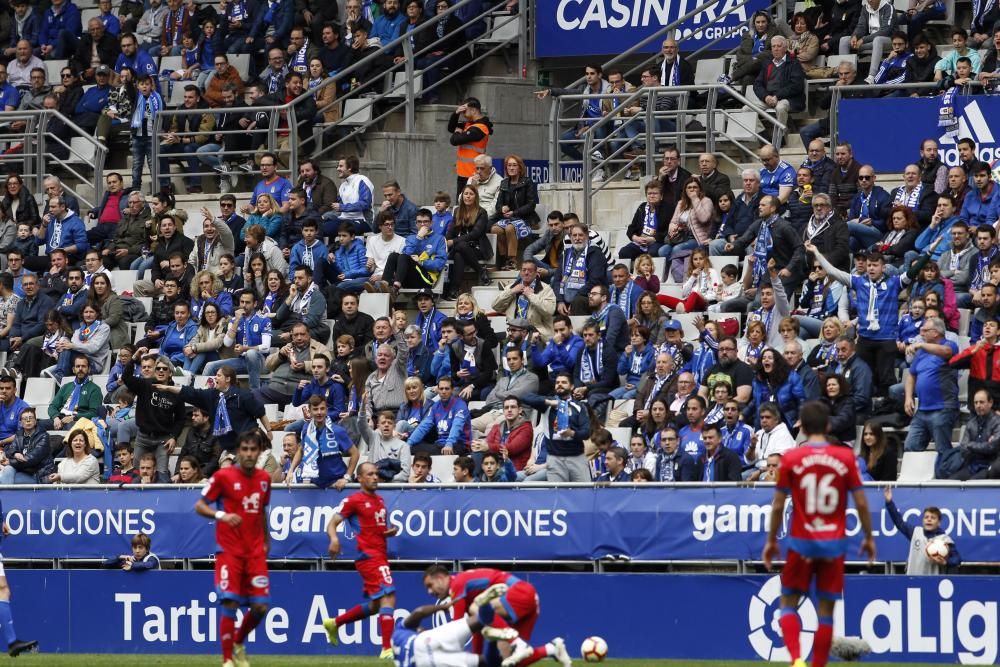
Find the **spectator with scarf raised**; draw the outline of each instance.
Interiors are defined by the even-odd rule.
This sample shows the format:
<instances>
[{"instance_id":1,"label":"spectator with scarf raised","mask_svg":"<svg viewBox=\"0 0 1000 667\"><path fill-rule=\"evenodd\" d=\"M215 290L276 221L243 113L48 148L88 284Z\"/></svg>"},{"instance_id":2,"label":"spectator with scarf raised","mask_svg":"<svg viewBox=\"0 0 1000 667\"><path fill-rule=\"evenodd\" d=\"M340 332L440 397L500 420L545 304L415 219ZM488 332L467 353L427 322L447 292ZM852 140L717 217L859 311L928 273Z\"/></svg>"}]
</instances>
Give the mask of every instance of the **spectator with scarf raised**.
<instances>
[{"instance_id":1,"label":"spectator with scarf raised","mask_svg":"<svg viewBox=\"0 0 1000 667\"><path fill-rule=\"evenodd\" d=\"M571 243L564 246L560 267L553 274L551 285L557 299L557 313L564 315L580 315L589 313L588 296L594 285L607 285L607 271L604 255L598 246L588 242L588 230L581 222L572 226L570 232Z\"/></svg>"},{"instance_id":2,"label":"spectator with scarf raised","mask_svg":"<svg viewBox=\"0 0 1000 667\"><path fill-rule=\"evenodd\" d=\"M556 298L552 288L539 278L538 261L533 258L526 258L521 263L518 281L507 289L500 292L491 305L495 311L506 314L508 323L515 319L525 319L546 340L552 337L553 325L553 317L556 307Z\"/></svg>"},{"instance_id":3,"label":"spectator with scarf raised","mask_svg":"<svg viewBox=\"0 0 1000 667\"><path fill-rule=\"evenodd\" d=\"M346 430L335 423L328 413L328 404L322 395L314 395L309 398L310 419L301 429L301 445L292 461L291 469L296 469L301 462L301 479L312 483L319 488L327 488L332 485L337 491L343 490L344 486L351 481L360 458L359 451Z\"/></svg>"}]
</instances>

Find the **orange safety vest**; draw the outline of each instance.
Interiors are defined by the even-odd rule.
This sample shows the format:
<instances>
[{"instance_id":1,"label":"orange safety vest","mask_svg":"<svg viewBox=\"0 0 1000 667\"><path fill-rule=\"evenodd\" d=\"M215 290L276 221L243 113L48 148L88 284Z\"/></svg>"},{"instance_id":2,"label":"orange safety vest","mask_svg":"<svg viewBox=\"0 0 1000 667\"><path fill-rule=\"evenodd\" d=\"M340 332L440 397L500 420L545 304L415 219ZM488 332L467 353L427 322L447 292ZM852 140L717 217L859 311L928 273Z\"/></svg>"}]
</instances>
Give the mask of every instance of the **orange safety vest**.
<instances>
[{"instance_id":1,"label":"orange safety vest","mask_svg":"<svg viewBox=\"0 0 1000 667\"><path fill-rule=\"evenodd\" d=\"M457 152L456 171L457 176L465 178L469 178L475 174L475 168L474 159L480 155L485 154L487 145L489 138L489 128L483 123L478 121L464 124L463 131L465 132L474 127L478 127L485 135L480 141L465 144L458 146Z\"/></svg>"}]
</instances>

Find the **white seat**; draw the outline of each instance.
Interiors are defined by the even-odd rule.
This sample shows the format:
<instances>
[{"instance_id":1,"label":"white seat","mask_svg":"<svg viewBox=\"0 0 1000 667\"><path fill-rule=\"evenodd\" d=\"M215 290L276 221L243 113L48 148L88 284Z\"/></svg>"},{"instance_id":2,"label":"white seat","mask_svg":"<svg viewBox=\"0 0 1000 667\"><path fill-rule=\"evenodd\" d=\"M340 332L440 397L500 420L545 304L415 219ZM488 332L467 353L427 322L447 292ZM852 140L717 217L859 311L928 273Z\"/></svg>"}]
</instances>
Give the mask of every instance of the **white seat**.
<instances>
[{"instance_id":1,"label":"white seat","mask_svg":"<svg viewBox=\"0 0 1000 667\"><path fill-rule=\"evenodd\" d=\"M302 407L304 406L295 406L289 403L285 406L282 417L282 420L298 420L303 418Z\"/></svg>"},{"instance_id":2,"label":"white seat","mask_svg":"<svg viewBox=\"0 0 1000 667\"><path fill-rule=\"evenodd\" d=\"M24 399L29 405L46 404L50 403L56 392L56 384L53 379L45 377L31 377L26 380Z\"/></svg>"},{"instance_id":3,"label":"white seat","mask_svg":"<svg viewBox=\"0 0 1000 667\"><path fill-rule=\"evenodd\" d=\"M570 315L572 325L574 332L579 333L584 325L590 318L589 316Z\"/></svg>"},{"instance_id":4,"label":"white seat","mask_svg":"<svg viewBox=\"0 0 1000 667\"><path fill-rule=\"evenodd\" d=\"M88 28L88 23L91 18L96 18L100 16L100 9L97 8L80 9L81 21L82 27L85 32Z\"/></svg>"},{"instance_id":5,"label":"white seat","mask_svg":"<svg viewBox=\"0 0 1000 667\"><path fill-rule=\"evenodd\" d=\"M69 64L67 59L62 59L60 60L52 60L44 61L44 65L46 70L47 83L51 85L58 85L61 81L60 71Z\"/></svg>"},{"instance_id":6,"label":"white seat","mask_svg":"<svg viewBox=\"0 0 1000 667\"><path fill-rule=\"evenodd\" d=\"M278 405L273 403L269 403L264 405L265 415L270 422L277 421L278 419Z\"/></svg>"},{"instance_id":7,"label":"white seat","mask_svg":"<svg viewBox=\"0 0 1000 667\"><path fill-rule=\"evenodd\" d=\"M900 472L898 478L898 482L924 482L934 480L935 465L937 456L937 451L931 450L929 451L904 452Z\"/></svg>"},{"instance_id":8,"label":"white seat","mask_svg":"<svg viewBox=\"0 0 1000 667\"><path fill-rule=\"evenodd\" d=\"M612 427L607 429L611 435L614 442L619 446L629 451L629 443L631 435L631 428Z\"/></svg>"},{"instance_id":9,"label":"white seat","mask_svg":"<svg viewBox=\"0 0 1000 667\"><path fill-rule=\"evenodd\" d=\"M95 143L90 139L86 137L72 137L70 140L70 155L63 161L67 163L93 164L96 151Z\"/></svg>"},{"instance_id":10,"label":"white seat","mask_svg":"<svg viewBox=\"0 0 1000 667\"><path fill-rule=\"evenodd\" d=\"M166 71L175 71L183 68L184 64L184 56L163 56L160 61L160 66L159 68L161 72Z\"/></svg>"},{"instance_id":11,"label":"white seat","mask_svg":"<svg viewBox=\"0 0 1000 667\"><path fill-rule=\"evenodd\" d=\"M718 82L719 77L725 73L725 64L722 58L717 59L702 59L697 62L696 70L694 80L695 85L708 84L714 84Z\"/></svg>"},{"instance_id":12,"label":"white seat","mask_svg":"<svg viewBox=\"0 0 1000 667\"><path fill-rule=\"evenodd\" d=\"M373 108L371 99L354 97L344 101L344 106L339 125L354 126L364 125L372 119Z\"/></svg>"},{"instance_id":13,"label":"white seat","mask_svg":"<svg viewBox=\"0 0 1000 667\"><path fill-rule=\"evenodd\" d=\"M726 133L731 140L747 140L756 139L756 135L755 130L757 122L757 114L752 111L734 111L728 114L726 125Z\"/></svg>"},{"instance_id":14,"label":"white seat","mask_svg":"<svg viewBox=\"0 0 1000 667\"><path fill-rule=\"evenodd\" d=\"M124 290L128 291L132 291L136 280L137 272L130 269L116 269L110 271L113 288L119 293Z\"/></svg>"},{"instance_id":15,"label":"white seat","mask_svg":"<svg viewBox=\"0 0 1000 667\"><path fill-rule=\"evenodd\" d=\"M250 54L228 54L227 56L230 64L239 73L242 80L247 80L249 72Z\"/></svg>"},{"instance_id":16,"label":"white seat","mask_svg":"<svg viewBox=\"0 0 1000 667\"><path fill-rule=\"evenodd\" d=\"M432 461L431 474L441 480L441 482L454 482L453 467L453 463L457 456L455 455L436 455L431 457Z\"/></svg>"},{"instance_id":17,"label":"white seat","mask_svg":"<svg viewBox=\"0 0 1000 667\"><path fill-rule=\"evenodd\" d=\"M492 312L492 305L494 301L500 293L499 287L491 286L473 286L470 291L472 296L475 301L484 312Z\"/></svg>"},{"instance_id":18,"label":"white seat","mask_svg":"<svg viewBox=\"0 0 1000 667\"><path fill-rule=\"evenodd\" d=\"M276 458L280 458L282 450L282 441L287 432L284 431L272 431L272 450L275 454Z\"/></svg>"},{"instance_id":19,"label":"white seat","mask_svg":"<svg viewBox=\"0 0 1000 667\"><path fill-rule=\"evenodd\" d=\"M826 61L826 66L832 69L836 69L841 62L849 62L857 66L857 54L836 54L827 56Z\"/></svg>"},{"instance_id":20,"label":"white seat","mask_svg":"<svg viewBox=\"0 0 1000 667\"><path fill-rule=\"evenodd\" d=\"M730 264L738 267L739 263L739 258L736 256L710 256L710 263L712 267L719 271L725 266Z\"/></svg>"},{"instance_id":21,"label":"white seat","mask_svg":"<svg viewBox=\"0 0 1000 667\"><path fill-rule=\"evenodd\" d=\"M376 319L384 316L388 316L390 311L390 295L386 293L371 293L361 292L359 300L359 311L367 314Z\"/></svg>"},{"instance_id":22,"label":"white seat","mask_svg":"<svg viewBox=\"0 0 1000 667\"><path fill-rule=\"evenodd\" d=\"M407 78L405 71L396 71L393 75L389 91L385 97L396 98L404 98L406 94L406 88L405 86ZM422 92L422 70L414 70L413 75L413 88L415 96Z\"/></svg>"},{"instance_id":23,"label":"white seat","mask_svg":"<svg viewBox=\"0 0 1000 667\"><path fill-rule=\"evenodd\" d=\"M519 34L518 21L519 20L516 14L496 14L490 18L491 27L487 35L485 35L478 41L483 44L498 43L505 43L517 39Z\"/></svg>"},{"instance_id":24,"label":"white seat","mask_svg":"<svg viewBox=\"0 0 1000 667\"><path fill-rule=\"evenodd\" d=\"M501 336L506 335L507 319L505 316L493 316L488 318L494 332Z\"/></svg>"}]
</instances>

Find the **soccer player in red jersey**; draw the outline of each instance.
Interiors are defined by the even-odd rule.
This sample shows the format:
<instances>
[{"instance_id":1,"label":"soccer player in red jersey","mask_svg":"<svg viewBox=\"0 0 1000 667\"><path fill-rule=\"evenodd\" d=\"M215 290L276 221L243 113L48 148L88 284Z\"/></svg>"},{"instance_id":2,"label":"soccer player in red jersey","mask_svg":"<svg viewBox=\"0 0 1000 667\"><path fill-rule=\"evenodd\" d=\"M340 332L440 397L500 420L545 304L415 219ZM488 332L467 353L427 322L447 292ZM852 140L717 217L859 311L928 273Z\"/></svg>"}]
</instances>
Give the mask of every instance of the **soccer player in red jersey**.
<instances>
[{"instance_id":1,"label":"soccer player in red jersey","mask_svg":"<svg viewBox=\"0 0 1000 667\"><path fill-rule=\"evenodd\" d=\"M392 659L391 637L394 625L395 588L387 556L387 538L394 536L399 529L388 527L386 506L382 498L376 493L378 485L378 469L373 463L365 462L358 467L357 478L362 490L349 496L327 524L327 532L330 539L329 551L331 559L336 559L341 548L336 528L345 520L350 521L355 530L359 555L355 563L355 568L363 579L363 595L365 602L357 605L336 617L324 619L323 624L332 645L339 644L338 627L378 614L382 643L381 659Z\"/></svg>"},{"instance_id":2,"label":"soccer player in red jersey","mask_svg":"<svg viewBox=\"0 0 1000 667\"><path fill-rule=\"evenodd\" d=\"M218 548L215 567L216 588L222 609L219 625L224 667L248 667L244 644L246 638L266 615L270 599L268 570L266 560L269 547L268 510L271 488L270 474L254 466L265 445L264 436L259 430L245 432L240 435L237 453L238 465L222 468L213 475L194 508L199 515L216 520L216 537ZM242 606L249 606L249 613L244 615L239 628L235 628L237 610ZM223 509L216 509L220 501Z\"/></svg>"},{"instance_id":3,"label":"soccer player in red jersey","mask_svg":"<svg viewBox=\"0 0 1000 667\"><path fill-rule=\"evenodd\" d=\"M767 540L762 556L766 568L770 570L773 559L781 555L776 536L782 522L787 496L792 496L792 518L786 542L788 549L786 564L781 575L782 586L780 627L794 667L805 667L806 663L801 657L800 640L801 622L796 610L801 596L808 594L811 580L815 579L818 598L819 626L815 634L812 667L826 667L833 638L833 612L836 600L842 598L846 545L846 514L848 492L853 496L864 537L860 551L874 561L875 551L868 505L852 449L828 443L829 413L827 406L812 400L801 408L799 417L806 440L802 445L784 453L779 469Z\"/></svg>"},{"instance_id":4,"label":"soccer player in red jersey","mask_svg":"<svg viewBox=\"0 0 1000 667\"><path fill-rule=\"evenodd\" d=\"M490 602L500 620L495 623L500 627L510 627L517 631L518 637L507 646L505 641L500 647L502 654L506 655L501 667L525 666L533 664L549 656L566 666L572 664L561 637L536 648L530 645L531 636L539 615L539 600L536 590L530 583L502 570L490 568L479 568L451 575L446 567L434 564L425 570L423 582L429 594L439 599L449 598L453 603L452 619L462 618L470 601L495 584L507 584L507 592ZM472 651L477 654L482 652L482 640L480 635L473 635Z\"/></svg>"}]
</instances>

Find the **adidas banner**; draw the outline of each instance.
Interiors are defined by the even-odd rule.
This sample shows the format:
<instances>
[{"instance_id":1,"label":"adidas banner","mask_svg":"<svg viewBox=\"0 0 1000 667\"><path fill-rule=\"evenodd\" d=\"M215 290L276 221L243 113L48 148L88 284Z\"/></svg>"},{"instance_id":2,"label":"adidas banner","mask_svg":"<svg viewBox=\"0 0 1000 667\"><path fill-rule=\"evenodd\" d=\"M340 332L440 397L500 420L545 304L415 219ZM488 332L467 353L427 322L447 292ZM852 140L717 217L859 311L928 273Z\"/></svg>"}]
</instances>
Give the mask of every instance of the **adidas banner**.
<instances>
[{"instance_id":1,"label":"adidas banner","mask_svg":"<svg viewBox=\"0 0 1000 667\"><path fill-rule=\"evenodd\" d=\"M574 659L584 637L595 634L607 639L610 658L749 660L790 662L777 623L780 605L780 581L776 575L564 574L516 573L537 588L541 612L531 640L536 647L556 636L563 637ZM218 610L212 571L127 572L8 570L19 637L38 639L44 653L218 654ZM874 662L997 664L998 618L995 577L973 576L951 578L860 575L846 577L844 601L837 604L833 619L835 636L859 637L869 644ZM338 648L329 646L322 624L323 618L343 612L361 600L361 580L355 572L278 572L270 572L270 610L246 643L249 657L271 654L300 655L379 655L380 635L376 616L340 629ZM422 587L420 572L396 572L392 575L397 594L397 618L418 606L434 602ZM814 601L806 599L799 605L803 657L809 658L819 617ZM623 606L624 613L595 613L611 601ZM441 613L426 624L431 628L447 621Z\"/></svg>"},{"instance_id":2,"label":"adidas banner","mask_svg":"<svg viewBox=\"0 0 1000 667\"><path fill-rule=\"evenodd\" d=\"M564 561L621 558L636 560L759 560L768 528L773 487L680 487L639 485L625 488L472 488L383 490L391 524L400 531L390 542L390 558L404 560ZM163 558L204 558L215 552L214 523L198 516L192 511L200 492L193 489L115 489L37 490L9 487L3 491L3 511L11 535L3 541L3 555L18 558L105 558L128 552L131 537L142 530L152 538L155 552ZM1000 562L1000 512L996 503L997 487L976 485L963 488L897 488L896 503L907 520L918 523L923 507L934 504L943 510L942 526L951 536L965 561ZM328 542L324 529L341 501L355 490L274 489L269 517L272 558L326 558ZM880 560L906 562L910 542L898 532L885 509L880 488L867 488ZM846 524L851 543L848 560L856 560L861 528L852 507ZM354 558L354 528L347 522L341 524L344 560ZM779 534L783 535L791 512L788 505Z\"/></svg>"},{"instance_id":3,"label":"adidas banner","mask_svg":"<svg viewBox=\"0 0 1000 667\"><path fill-rule=\"evenodd\" d=\"M991 164L1000 159L1000 96L955 96L954 114L958 122L958 135L951 135L938 125L941 107L940 98L916 98L842 99L838 108L838 139L852 144L855 158L863 164L871 164L877 172L902 172L906 165L918 160L922 140L929 138L937 139L940 147L939 158L949 167L961 164L956 143L960 138L971 138L975 143L978 160ZM879 119L905 119L905 122L887 122Z\"/></svg>"},{"instance_id":4,"label":"adidas banner","mask_svg":"<svg viewBox=\"0 0 1000 667\"><path fill-rule=\"evenodd\" d=\"M700 3L694 0L548 0L535 4L535 48L537 57L588 56L618 54L698 7ZM749 19L756 10L767 10L768 4L765 0L751 0L733 10L740 3L735 0L720 0L680 25L674 36L681 42L682 55L713 42L711 49L725 51L737 46L742 35L748 28ZM654 40L642 50L651 53L660 52L661 40Z\"/></svg>"}]
</instances>

